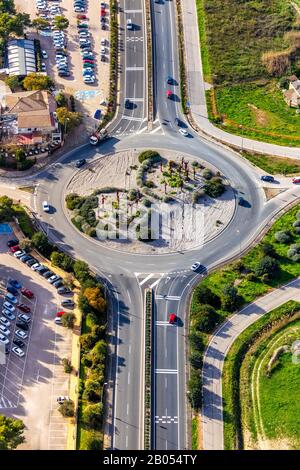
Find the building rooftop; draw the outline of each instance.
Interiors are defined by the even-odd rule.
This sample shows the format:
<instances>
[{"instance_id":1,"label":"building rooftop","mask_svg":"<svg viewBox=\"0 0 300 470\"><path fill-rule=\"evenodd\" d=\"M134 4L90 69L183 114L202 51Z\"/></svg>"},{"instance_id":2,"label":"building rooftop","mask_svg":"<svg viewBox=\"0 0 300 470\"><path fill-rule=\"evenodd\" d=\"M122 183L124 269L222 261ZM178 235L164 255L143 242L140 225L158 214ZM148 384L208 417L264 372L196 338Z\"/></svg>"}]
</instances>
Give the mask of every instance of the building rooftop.
<instances>
[{"instance_id":1,"label":"building rooftop","mask_svg":"<svg viewBox=\"0 0 300 470\"><path fill-rule=\"evenodd\" d=\"M25 76L28 74L36 71L35 49L33 40L23 39L14 39L9 41L7 46L8 52L8 61L9 75Z\"/></svg>"}]
</instances>

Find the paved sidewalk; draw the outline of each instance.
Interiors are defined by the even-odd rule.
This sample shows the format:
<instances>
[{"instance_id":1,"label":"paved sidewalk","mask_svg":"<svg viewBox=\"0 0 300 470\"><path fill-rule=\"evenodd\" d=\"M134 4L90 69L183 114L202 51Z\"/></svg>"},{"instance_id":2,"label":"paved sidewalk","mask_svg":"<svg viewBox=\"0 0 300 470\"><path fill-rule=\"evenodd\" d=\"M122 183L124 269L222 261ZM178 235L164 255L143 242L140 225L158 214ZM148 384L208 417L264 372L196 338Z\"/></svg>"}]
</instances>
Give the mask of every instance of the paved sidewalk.
<instances>
[{"instance_id":1,"label":"paved sidewalk","mask_svg":"<svg viewBox=\"0 0 300 470\"><path fill-rule=\"evenodd\" d=\"M204 450L222 450L224 447L223 424L222 385L222 371L225 356L233 343L242 332L264 314L276 308L290 300L295 300L300 301L300 277L286 285L279 288L260 298L255 302L248 305L239 312L228 319L215 333L212 337L204 356L203 369L203 401L202 414L203 446Z\"/></svg>"},{"instance_id":2,"label":"paved sidewalk","mask_svg":"<svg viewBox=\"0 0 300 470\"><path fill-rule=\"evenodd\" d=\"M216 127L209 121L207 111L205 95L205 84L203 79L200 49L200 43L196 5L196 0L182 0L183 25L185 38L186 66L189 99L192 118L203 133L226 144L232 145L245 150L254 151L261 153L292 158L300 159L300 148L286 147L257 141L230 134Z\"/></svg>"}]
</instances>

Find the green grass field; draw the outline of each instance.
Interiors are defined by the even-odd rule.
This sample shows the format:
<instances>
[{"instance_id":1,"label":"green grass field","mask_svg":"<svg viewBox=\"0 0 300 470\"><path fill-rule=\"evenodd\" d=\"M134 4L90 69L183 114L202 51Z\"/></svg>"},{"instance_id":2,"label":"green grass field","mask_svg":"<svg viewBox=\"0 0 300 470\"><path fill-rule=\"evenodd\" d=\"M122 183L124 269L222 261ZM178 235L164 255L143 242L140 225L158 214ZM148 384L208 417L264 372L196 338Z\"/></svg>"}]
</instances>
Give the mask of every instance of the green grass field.
<instances>
[{"instance_id":1,"label":"green grass field","mask_svg":"<svg viewBox=\"0 0 300 470\"><path fill-rule=\"evenodd\" d=\"M273 175L291 175L300 173L300 160L293 159L282 157L270 156L266 155L252 154L246 152L242 152L242 155L248 160L256 166L262 169L266 172Z\"/></svg>"}]
</instances>

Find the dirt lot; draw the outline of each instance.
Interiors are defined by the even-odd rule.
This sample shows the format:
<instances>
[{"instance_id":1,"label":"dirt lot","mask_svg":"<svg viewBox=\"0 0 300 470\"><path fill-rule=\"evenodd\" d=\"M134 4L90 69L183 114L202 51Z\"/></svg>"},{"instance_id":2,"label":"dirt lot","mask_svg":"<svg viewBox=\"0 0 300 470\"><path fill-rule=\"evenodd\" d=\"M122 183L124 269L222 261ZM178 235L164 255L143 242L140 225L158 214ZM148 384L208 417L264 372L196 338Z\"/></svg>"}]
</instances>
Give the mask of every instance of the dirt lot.
<instances>
[{"instance_id":1,"label":"dirt lot","mask_svg":"<svg viewBox=\"0 0 300 470\"><path fill-rule=\"evenodd\" d=\"M95 83L90 85L83 82L82 75L82 60L79 45L79 38L77 32L77 21L76 14L73 10L73 0L64 0L60 2L62 14L67 17L70 23L66 32L67 42L66 48L69 54L69 68L71 75L70 77L59 77L57 73L57 69L55 65L55 51L51 36L44 36L33 31L27 34L29 38L38 38L41 42L41 47L47 51L49 58L44 60L46 64L48 74L55 80L58 89L62 89L67 93L75 95L76 101L76 111L83 113L86 132L88 135L96 128L98 121L93 118L96 109L100 109L105 110L105 107L100 105L103 100L107 101L109 90L109 43L110 35L108 2L106 7L107 15L107 28L104 32L100 27L100 1L87 0L87 10L85 14L88 18L89 27L89 31L91 35L91 48L94 53L96 61L95 74L96 79ZM35 0L24 2L24 0L15 0L16 7L21 11L29 13L32 19L36 17L36 4ZM100 44L101 38L106 38L106 62L100 62ZM79 131L78 135L82 134L82 140L86 136Z\"/></svg>"},{"instance_id":2,"label":"dirt lot","mask_svg":"<svg viewBox=\"0 0 300 470\"><path fill-rule=\"evenodd\" d=\"M11 235L0 234L0 307L3 303L3 295L6 291L7 282L9 278L17 279L22 286L29 288L36 296L32 301L19 294L19 301L30 306L32 320L24 350L26 354L23 358L19 358L11 351L6 357L6 365L0 365L0 413L9 416L22 419L26 426L26 442L18 448L28 450L65 449L67 438L67 421L59 414L56 399L58 395L68 395L69 383L69 376L65 374L60 363L61 358L71 356L71 331L55 324L53 319L61 300L56 291L44 278L25 265L8 252L6 244ZM10 326L10 350L16 326L14 319Z\"/></svg>"}]
</instances>

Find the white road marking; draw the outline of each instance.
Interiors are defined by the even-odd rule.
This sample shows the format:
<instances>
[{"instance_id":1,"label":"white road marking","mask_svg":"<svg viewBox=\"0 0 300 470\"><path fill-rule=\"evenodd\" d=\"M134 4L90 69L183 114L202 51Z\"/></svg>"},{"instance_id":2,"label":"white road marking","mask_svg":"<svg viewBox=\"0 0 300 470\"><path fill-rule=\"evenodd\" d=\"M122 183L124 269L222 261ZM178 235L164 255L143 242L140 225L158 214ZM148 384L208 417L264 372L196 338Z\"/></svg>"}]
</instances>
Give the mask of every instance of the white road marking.
<instances>
[{"instance_id":1,"label":"white road marking","mask_svg":"<svg viewBox=\"0 0 300 470\"><path fill-rule=\"evenodd\" d=\"M158 374L178 374L178 369L155 369L155 373Z\"/></svg>"},{"instance_id":2,"label":"white road marking","mask_svg":"<svg viewBox=\"0 0 300 470\"><path fill-rule=\"evenodd\" d=\"M135 66L133 67L126 67L126 71L144 71L144 67Z\"/></svg>"},{"instance_id":3,"label":"white road marking","mask_svg":"<svg viewBox=\"0 0 300 470\"><path fill-rule=\"evenodd\" d=\"M149 132L151 133L149 134L153 134L159 131L159 130L163 130L162 129L161 127L158 127L153 130Z\"/></svg>"},{"instance_id":4,"label":"white road marking","mask_svg":"<svg viewBox=\"0 0 300 470\"><path fill-rule=\"evenodd\" d=\"M154 273L150 273L144 280L139 283L139 286L141 286L150 279L154 276Z\"/></svg>"}]
</instances>

